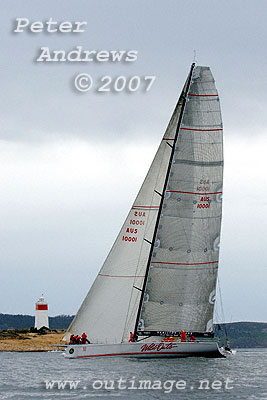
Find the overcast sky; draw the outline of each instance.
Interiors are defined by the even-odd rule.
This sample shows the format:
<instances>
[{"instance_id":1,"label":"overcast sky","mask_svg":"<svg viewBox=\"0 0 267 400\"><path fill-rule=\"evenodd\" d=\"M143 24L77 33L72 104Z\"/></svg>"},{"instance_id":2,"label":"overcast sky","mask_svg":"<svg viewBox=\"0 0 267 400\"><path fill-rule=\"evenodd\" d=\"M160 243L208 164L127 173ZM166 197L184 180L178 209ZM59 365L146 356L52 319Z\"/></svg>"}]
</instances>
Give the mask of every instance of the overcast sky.
<instances>
[{"instance_id":1,"label":"overcast sky","mask_svg":"<svg viewBox=\"0 0 267 400\"><path fill-rule=\"evenodd\" d=\"M103 262L125 218L158 146L189 70L196 49L196 63L210 66L214 75L221 100L225 137L225 161L223 219L219 273L226 321L267 321L266 302L267 270L266 200L267 196L267 130L266 69L267 1L211 1L149 0L41 1L11 0L2 3L0 19L1 48L0 129L0 313L33 314L35 302L43 292L48 301L51 315L75 313L87 292ZM115 63L35 63L42 45L52 49L69 51L80 45L86 50L138 50L138 61ZM98 93L94 91L78 94L73 85L74 76L84 72L90 74L96 82L104 75L116 76L155 75L156 81L149 92ZM31 22L48 20L50 16L56 21L88 21L85 33L12 33L17 17L28 18Z\"/></svg>"}]
</instances>

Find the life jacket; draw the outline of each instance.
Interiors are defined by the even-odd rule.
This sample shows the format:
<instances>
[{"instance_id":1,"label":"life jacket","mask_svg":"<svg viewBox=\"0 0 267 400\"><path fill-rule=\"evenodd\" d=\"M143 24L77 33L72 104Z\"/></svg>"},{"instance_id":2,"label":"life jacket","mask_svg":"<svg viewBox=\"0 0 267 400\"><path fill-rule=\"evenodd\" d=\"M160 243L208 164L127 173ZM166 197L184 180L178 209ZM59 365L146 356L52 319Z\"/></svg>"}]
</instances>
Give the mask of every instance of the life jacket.
<instances>
[{"instance_id":1,"label":"life jacket","mask_svg":"<svg viewBox=\"0 0 267 400\"><path fill-rule=\"evenodd\" d=\"M134 334L132 333L130 333L130 337L128 342L133 342Z\"/></svg>"},{"instance_id":2,"label":"life jacket","mask_svg":"<svg viewBox=\"0 0 267 400\"><path fill-rule=\"evenodd\" d=\"M87 335L84 333L82 334L82 338L81 342L82 344L86 344Z\"/></svg>"}]
</instances>

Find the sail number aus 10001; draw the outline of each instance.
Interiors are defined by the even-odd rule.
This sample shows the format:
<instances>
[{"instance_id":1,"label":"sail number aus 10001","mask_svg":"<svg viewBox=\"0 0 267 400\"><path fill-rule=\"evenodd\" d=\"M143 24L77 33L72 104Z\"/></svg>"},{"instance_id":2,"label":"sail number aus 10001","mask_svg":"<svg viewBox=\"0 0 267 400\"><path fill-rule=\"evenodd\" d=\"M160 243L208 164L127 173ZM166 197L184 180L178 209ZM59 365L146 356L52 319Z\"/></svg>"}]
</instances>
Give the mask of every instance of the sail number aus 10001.
<instances>
[{"instance_id":1,"label":"sail number aus 10001","mask_svg":"<svg viewBox=\"0 0 267 400\"><path fill-rule=\"evenodd\" d=\"M200 201L197 205L197 208L210 208L210 197L208 196L205 196L201 197Z\"/></svg>"},{"instance_id":2,"label":"sail number aus 10001","mask_svg":"<svg viewBox=\"0 0 267 400\"><path fill-rule=\"evenodd\" d=\"M131 242L136 242L137 240L137 236L129 236L130 233L132 235L137 235L139 229L131 227L127 227L125 233L128 234L128 235L123 235L122 237L122 241ZM145 211L134 211L134 215L135 219L130 219L129 223L130 225L141 226L145 224L145 220L141 219L138 219L138 217L145 217L146 215Z\"/></svg>"}]
</instances>

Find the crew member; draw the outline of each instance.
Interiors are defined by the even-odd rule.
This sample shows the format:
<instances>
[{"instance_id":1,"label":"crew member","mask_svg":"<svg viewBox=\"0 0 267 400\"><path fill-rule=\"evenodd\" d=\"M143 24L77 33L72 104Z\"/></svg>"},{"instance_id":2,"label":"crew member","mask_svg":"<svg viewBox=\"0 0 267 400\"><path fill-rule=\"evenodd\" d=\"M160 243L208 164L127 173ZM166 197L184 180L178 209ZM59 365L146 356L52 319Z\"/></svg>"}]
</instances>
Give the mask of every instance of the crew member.
<instances>
[{"instance_id":1,"label":"crew member","mask_svg":"<svg viewBox=\"0 0 267 400\"><path fill-rule=\"evenodd\" d=\"M70 337L69 345L70 344L74 344L74 337L73 333Z\"/></svg>"},{"instance_id":2,"label":"crew member","mask_svg":"<svg viewBox=\"0 0 267 400\"><path fill-rule=\"evenodd\" d=\"M193 334L190 335L190 340L191 342L195 342L195 338Z\"/></svg>"},{"instance_id":3,"label":"crew member","mask_svg":"<svg viewBox=\"0 0 267 400\"><path fill-rule=\"evenodd\" d=\"M182 330L180 334L181 340L181 342L185 342L186 340L186 334L184 330Z\"/></svg>"},{"instance_id":4,"label":"crew member","mask_svg":"<svg viewBox=\"0 0 267 400\"><path fill-rule=\"evenodd\" d=\"M81 344L86 344L87 338L87 337L86 333L83 333L82 335Z\"/></svg>"},{"instance_id":5,"label":"crew member","mask_svg":"<svg viewBox=\"0 0 267 400\"><path fill-rule=\"evenodd\" d=\"M130 333L130 337L128 341L129 342L133 342L134 336L134 335L131 331Z\"/></svg>"}]
</instances>

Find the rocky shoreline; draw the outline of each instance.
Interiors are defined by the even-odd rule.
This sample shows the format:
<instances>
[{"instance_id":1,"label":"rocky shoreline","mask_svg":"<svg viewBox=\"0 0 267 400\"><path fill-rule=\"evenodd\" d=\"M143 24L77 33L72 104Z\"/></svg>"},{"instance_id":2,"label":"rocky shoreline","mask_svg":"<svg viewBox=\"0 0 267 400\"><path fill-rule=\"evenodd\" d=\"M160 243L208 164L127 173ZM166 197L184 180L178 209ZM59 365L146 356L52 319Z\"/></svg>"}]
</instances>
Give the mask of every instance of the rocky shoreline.
<instances>
[{"instance_id":1,"label":"rocky shoreline","mask_svg":"<svg viewBox=\"0 0 267 400\"><path fill-rule=\"evenodd\" d=\"M30 332L26 330L6 330L0 332L0 352L43 352L54 351L58 349L65 349L56 347L53 345L64 345L67 343L61 340L64 336L65 330L56 330L43 334Z\"/></svg>"}]
</instances>

